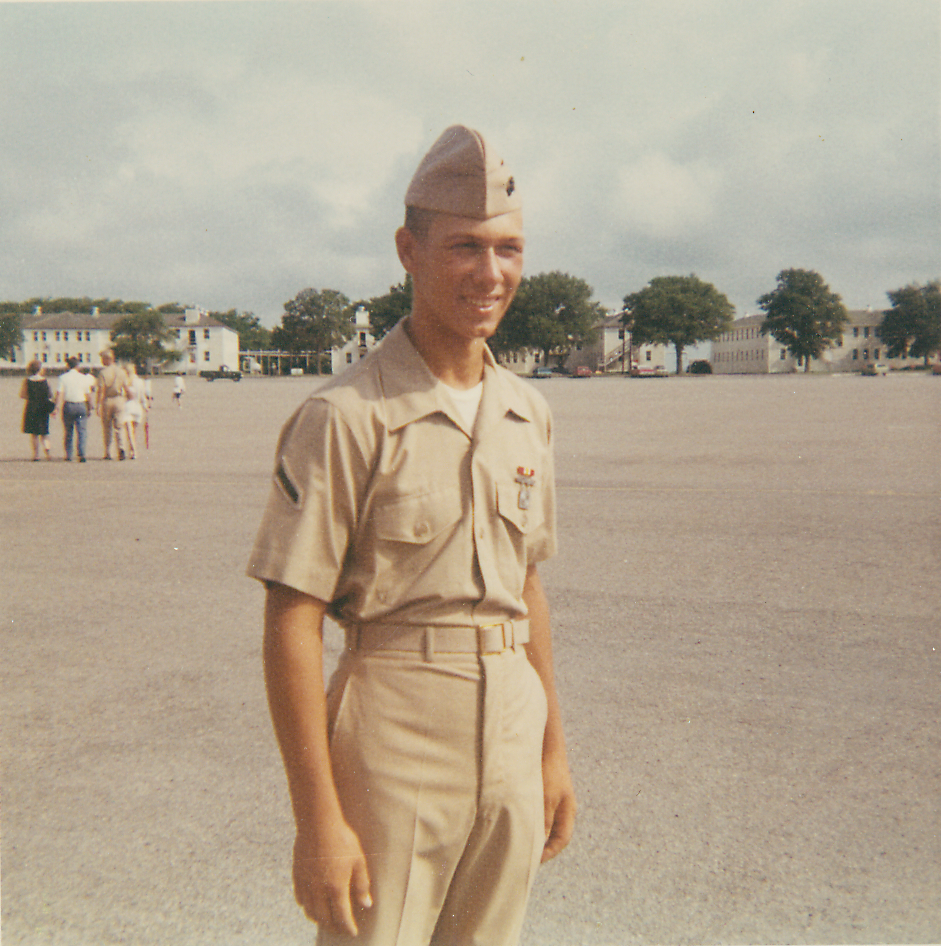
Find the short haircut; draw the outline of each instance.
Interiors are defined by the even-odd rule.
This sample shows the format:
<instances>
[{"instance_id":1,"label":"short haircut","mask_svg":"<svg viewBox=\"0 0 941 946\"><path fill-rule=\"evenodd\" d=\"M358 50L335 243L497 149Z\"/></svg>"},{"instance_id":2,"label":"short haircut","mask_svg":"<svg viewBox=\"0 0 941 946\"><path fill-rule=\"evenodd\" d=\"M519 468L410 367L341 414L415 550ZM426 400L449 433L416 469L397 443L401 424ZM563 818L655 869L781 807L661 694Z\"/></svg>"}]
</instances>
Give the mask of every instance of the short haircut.
<instances>
[{"instance_id":1,"label":"short haircut","mask_svg":"<svg viewBox=\"0 0 941 946\"><path fill-rule=\"evenodd\" d=\"M38 359L34 359L29 362L27 366L27 370L29 374L33 375L39 372L42 367L42 362Z\"/></svg>"},{"instance_id":2,"label":"short haircut","mask_svg":"<svg viewBox=\"0 0 941 946\"><path fill-rule=\"evenodd\" d=\"M407 205L406 209L404 226L411 232L416 239L423 241L427 238L432 222L439 213L436 211Z\"/></svg>"},{"instance_id":3,"label":"short haircut","mask_svg":"<svg viewBox=\"0 0 941 946\"><path fill-rule=\"evenodd\" d=\"M79 364L79 359L75 356L71 356L67 359L67 363L70 369L75 369Z\"/></svg>"}]
</instances>

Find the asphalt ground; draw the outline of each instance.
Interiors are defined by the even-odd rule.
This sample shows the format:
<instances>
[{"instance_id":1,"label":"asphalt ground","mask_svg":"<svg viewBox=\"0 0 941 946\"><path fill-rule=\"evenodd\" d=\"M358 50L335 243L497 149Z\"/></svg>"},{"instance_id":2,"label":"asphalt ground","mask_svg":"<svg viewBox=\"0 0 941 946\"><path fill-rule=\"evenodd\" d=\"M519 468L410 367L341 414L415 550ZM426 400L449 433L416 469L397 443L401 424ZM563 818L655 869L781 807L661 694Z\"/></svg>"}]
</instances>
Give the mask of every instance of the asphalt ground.
<instances>
[{"instance_id":1,"label":"asphalt ground","mask_svg":"<svg viewBox=\"0 0 941 946\"><path fill-rule=\"evenodd\" d=\"M941 379L916 372L880 378L818 376L554 379L537 382L555 411L561 553L541 568L554 613L557 672L581 809L576 837L565 854L541 870L523 939L526 946L618 946L635 943L929 943L941 940ZM295 907L290 887L291 821L285 784L266 709L260 665L261 588L242 574L267 493L273 446L281 423L315 382L308 378L189 383L182 411L172 405L170 381L157 380L150 446L136 462L100 462L100 424L91 420L89 463L29 462L16 380L0 378L0 490L2 494L2 930L4 944L309 945L315 930ZM54 420L54 454L62 458L61 426Z\"/></svg>"}]
</instances>

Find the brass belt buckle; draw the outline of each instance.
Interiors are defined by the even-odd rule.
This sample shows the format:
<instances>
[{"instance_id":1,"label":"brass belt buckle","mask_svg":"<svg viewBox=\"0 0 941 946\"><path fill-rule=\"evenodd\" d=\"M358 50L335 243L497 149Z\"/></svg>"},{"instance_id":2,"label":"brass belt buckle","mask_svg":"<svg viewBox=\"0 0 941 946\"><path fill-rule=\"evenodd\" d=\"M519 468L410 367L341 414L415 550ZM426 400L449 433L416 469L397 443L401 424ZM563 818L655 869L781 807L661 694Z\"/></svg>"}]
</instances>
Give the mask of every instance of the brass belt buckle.
<instances>
[{"instance_id":1,"label":"brass belt buckle","mask_svg":"<svg viewBox=\"0 0 941 946\"><path fill-rule=\"evenodd\" d=\"M510 622L502 622L500 623L481 626L477 628L478 648L481 655L487 655L500 653L512 645L507 643L507 624ZM485 650L484 645L483 632L494 627L499 627L501 630L501 639L502 645L499 649L493 650ZM510 625L511 635L512 638L512 625Z\"/></svg>"}]
</instances>

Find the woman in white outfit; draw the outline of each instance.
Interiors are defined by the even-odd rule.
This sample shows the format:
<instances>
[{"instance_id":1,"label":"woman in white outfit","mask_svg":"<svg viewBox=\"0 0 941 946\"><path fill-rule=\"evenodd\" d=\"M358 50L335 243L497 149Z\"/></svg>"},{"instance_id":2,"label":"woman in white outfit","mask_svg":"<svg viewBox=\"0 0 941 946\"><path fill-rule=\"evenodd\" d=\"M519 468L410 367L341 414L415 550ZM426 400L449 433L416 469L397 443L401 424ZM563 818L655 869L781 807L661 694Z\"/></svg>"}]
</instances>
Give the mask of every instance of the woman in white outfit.
<instances>
[{"instance_id":1,"label":"woman in white outfit","mask_svg":"<svg viewBox=\"0 0 941 946\"><path fill-rule=\"evenodd\" d=\"M124 423L130 459L136 459L136 438L138 426L143 420L148 407L144 381L136 374L136 367L132 362L124 366L129 378L126 388L126 395L127 399L118 423Z\"/></svg>"}]
</instances>

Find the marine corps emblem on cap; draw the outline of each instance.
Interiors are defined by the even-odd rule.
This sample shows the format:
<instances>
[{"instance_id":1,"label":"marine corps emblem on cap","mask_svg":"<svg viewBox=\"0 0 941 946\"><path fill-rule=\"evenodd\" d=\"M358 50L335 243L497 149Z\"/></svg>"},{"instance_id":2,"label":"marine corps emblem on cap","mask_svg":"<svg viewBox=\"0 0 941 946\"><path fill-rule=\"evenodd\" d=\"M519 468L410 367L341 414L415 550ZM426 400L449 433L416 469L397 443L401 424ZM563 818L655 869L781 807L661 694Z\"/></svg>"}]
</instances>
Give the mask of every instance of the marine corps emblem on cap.
<instances>
[{"instance_id":1,"label":"marine corps emblem on cap","mask_svg":"<svg viewBox=\"0 0 941 946\"><path fill-rule=\"evenodd\" d=\"M480 133L461 125L454 125L445 130L422 160L408 188L405 199L406 206L460 215L483 220L521 209L522 205L514 179L492 147Z\"/></svg>"}]
</instances>

